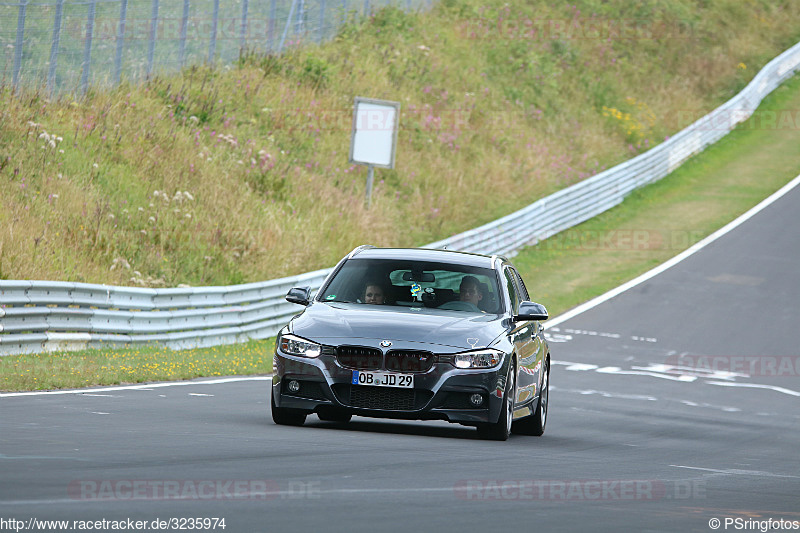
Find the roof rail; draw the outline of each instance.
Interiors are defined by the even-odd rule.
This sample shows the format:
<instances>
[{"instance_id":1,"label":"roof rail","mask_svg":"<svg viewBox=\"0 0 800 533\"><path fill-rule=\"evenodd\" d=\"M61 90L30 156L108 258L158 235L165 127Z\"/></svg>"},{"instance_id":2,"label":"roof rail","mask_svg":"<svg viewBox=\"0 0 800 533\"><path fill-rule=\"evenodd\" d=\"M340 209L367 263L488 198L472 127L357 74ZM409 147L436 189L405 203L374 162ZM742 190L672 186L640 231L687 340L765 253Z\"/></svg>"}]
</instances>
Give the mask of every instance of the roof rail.
<instances>
[{"instance_id":1,"label":"roof rail","mask_svg":"<svg viewBox=\"0 0 800 533\"><path fill-rule=\"evenodd\" d=\"M362 251L366 249L376 248L372 245L361 245L350 251L352 252L348 255L348 259L350 259Z\"/></svg>"}]
</instances>

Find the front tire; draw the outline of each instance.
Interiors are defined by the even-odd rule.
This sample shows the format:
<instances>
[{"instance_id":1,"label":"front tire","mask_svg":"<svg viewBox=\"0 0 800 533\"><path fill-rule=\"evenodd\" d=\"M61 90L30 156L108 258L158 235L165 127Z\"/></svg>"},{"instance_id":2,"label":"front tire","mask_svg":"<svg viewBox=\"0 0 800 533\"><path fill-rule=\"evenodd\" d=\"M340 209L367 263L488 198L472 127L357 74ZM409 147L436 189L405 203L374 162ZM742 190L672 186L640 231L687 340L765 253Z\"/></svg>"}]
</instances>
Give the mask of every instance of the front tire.
<instances>
[{"instance_id":1,"label":"front tire","mask_svg":"<svg viewBox=\"0 0 800 533\"><path fill-rule=\"evenodd\" d=\"M518 434L536 436L540 436L544 434L547 418L549 394L549 363L544 368L543 381L537 408L533 415L517 421L513 425L513 433Z\"/></svg>"},{"instance_id":2,"label":"front tire","mask_svg":"<svg viewBox=\"0 0 800 533\"><path fill-rule=\"evenodd\" d=\"M497 422L478 426L479 435L483 438L489 440L505 441L510 436L513 417L513 405L516 394L516 373L514 365L512 363L506 383L503 400L503 408Z\"/></svg>"},{"instance_id":3,"label":"front tire","mask_svg":"<svg viewBox=\"0 0 800 533\"><path fill-rule=\"evenodd\" d=\"M276 407L273 391L270 391L271 401L271 412L274 423L278 425L297 426L302 426L304 423L307 415L304 412L293 409Z\"/></svg>"}]
</instances>

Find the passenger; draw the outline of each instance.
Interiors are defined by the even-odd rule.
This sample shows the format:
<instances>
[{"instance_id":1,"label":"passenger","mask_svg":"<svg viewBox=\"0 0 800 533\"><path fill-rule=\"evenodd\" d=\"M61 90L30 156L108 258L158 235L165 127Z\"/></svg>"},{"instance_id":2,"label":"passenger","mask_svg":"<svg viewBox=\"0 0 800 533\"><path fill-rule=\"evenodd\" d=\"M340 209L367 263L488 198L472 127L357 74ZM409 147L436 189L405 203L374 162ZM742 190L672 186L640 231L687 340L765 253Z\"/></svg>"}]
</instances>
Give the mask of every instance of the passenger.
<instances>
[{"instance_id":1,"label":"passenger","mask_svg":"<svg viewBox=\"0 0 800 533\"><path fill-rule=\"evenodd\" d=\"M463 277L459 289L459 297L460 301L471 303L477 307L479 307L479 305L484 296L481 285L477 278L471 275L468 275Z\"/></svg>"},{"instance_id":2,"label":"passenger","mask_svg":"<svg viewBox=\"0 0 800 533\"><path fill-rule=\"evenodd\" d=\"M385 304L385 298L386 292L380 282L374 281L369 281L365 286L363 297L363 303L381 305Z\"/></svg>"}]
</instances>

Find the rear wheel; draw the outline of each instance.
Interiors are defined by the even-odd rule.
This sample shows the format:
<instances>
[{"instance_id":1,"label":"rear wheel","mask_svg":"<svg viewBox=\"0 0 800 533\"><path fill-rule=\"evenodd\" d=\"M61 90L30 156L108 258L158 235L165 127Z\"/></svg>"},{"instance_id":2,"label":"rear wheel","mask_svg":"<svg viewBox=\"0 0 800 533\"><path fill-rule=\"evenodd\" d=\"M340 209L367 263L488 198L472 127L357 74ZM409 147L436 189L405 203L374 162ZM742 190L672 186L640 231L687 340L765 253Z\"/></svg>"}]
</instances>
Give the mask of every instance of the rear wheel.
<instances>
[{"instance_id":1,"label":"rear wheel","mask_svg":"<svg viewBox=\"0 0 800 533\"><path fill-rule=\"evenodd\" d=\"M507 440L511 431L511 427L513 418L513 401L516 395L516 373L515 368L512 364L506 384L503 401L503 408L496 423L483 424L477 428L480 436L485 439L503 441Z\"/></svg>"},{"instance_id":2,"label":"rear wheel","mask_svg":"<svg viewBox=\"0 0 800 533\"><path fill-rule=\"evenodd\" d=\"M517 421L513 425L513 432L517 434L537 436L543 435L546 426L549 394L549 364L544 367L544 371L541 391L537 408L533 415Z\"/></svg>"},{"instance_id":3,"label":"rear wheel","mask_svg":"<svg viewBox=\"0 0 800 533\"><path fill-rule=\"evenodd\" d=\"M280 425L299 426L303 425L307 416L305 412L294 409L276 407L274 395L270 390L271 402L271 408L272 418L275 424Z\"/></svg>"}]
</instances>

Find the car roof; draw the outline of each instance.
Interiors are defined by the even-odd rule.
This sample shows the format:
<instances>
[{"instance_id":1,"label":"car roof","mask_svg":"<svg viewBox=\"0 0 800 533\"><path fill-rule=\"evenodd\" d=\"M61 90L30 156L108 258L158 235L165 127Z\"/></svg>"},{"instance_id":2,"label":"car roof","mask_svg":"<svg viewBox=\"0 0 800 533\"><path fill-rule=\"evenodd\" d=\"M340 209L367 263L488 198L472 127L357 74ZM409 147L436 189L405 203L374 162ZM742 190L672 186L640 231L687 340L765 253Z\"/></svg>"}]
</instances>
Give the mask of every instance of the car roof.
<instances>
[{"instance_id":1,"label":"car roof","mask_svg":"<svg viewBox=\"0 0 800 533\"><path fill-rule=\"evenodd\" d=\"M429 261L488 268L493 268L493 263L496 257L479 254L449 250L416 248L379 248L364 246L355 249L348 258L367 259L388 259ZM505 261L504 257L499 260Z\"/></svg>"}]
</instances>

